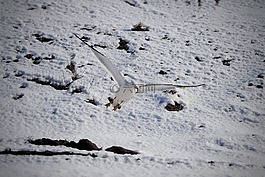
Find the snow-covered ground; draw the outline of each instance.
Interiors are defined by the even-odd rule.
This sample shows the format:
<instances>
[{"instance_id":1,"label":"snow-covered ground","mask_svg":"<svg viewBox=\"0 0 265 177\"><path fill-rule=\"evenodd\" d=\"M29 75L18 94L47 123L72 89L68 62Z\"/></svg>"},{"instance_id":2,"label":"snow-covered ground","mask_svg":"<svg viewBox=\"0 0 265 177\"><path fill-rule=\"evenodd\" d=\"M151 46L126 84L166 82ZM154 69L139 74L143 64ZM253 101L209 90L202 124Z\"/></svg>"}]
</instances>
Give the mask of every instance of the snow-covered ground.
<instances>
[{"instance_id":1,"label":"snow-covered ground","mask_svg":"<svg viewBox=\"0 0 265 177\"><path fill-rule=\"evenodd\" d=\"M17 176L25 177L38 176L193 176L265 176L265 103L264 88L265 66L265 1L261 0L222 0L218 1L210 0L197 1L171 0L152 1L146 0L81 0L77 1L69 0L54 1L32 0L17 0L12 1L0 0L1 21L0 36L1 49L0 80L1 117L0 124L0 152L6 149L17 150L88 152L65 147L41 146L29 144L27 140L40 138L63 139L74 142L85 137L104 149L94 152L98 157L82 156L26 156L0 155L0 177ZM178 89L176 94L157 92L137 95L116 112L104 106L112 95L111 88L115 84L89 48L72 34L78 34L108 57L128 79L140 84L161 83L171 83L188 85L205 83L204 87ZM140 155L120 155L103 150L113 145L120 146L140 152ZM167 111L164 106L175 101L184 105L184 109L180 111ZM149 31L131 31L132 26L140 22L149 27ZM80 78L71 83L74 71L68 70L70 63L76 66L76 72ZM128 41L128 51L118 49L120 39ZM97 105L85 102L87 99L95 101Z\"/></svg>"}]
</instances>

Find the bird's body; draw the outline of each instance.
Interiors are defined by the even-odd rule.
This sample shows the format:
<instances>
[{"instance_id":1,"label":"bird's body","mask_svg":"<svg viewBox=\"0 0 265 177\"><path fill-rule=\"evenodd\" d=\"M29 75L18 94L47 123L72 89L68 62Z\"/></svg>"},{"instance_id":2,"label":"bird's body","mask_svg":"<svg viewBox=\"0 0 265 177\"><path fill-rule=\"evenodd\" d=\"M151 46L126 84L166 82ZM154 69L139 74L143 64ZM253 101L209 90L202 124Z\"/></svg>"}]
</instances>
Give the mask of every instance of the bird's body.
<instances>
[{"instance_id":1,"label":"bird's body","mask_svg":"<svg viewBox=\"0 0 265 177\"><path fill-rule=\"evenodd\" d=\"M112 103L114 110L115 110L119 109L124 102L129 100L132 99L133 96L137 93L137 89L136 89L135 85L131 84L128 84L124 85L118 88L117 92L115 94L113 99L109 99L110 103L107 103L106 106L110 106Z\"/></svg>"},{"instance_id":2,"label":"bird's body","mask_svg":"<svg viewBox=\"0 0 265 177\"><path fill-rule=\"evenodd\" d=\"M113 76L114 79L118 84L117 88L113 91L115 94L113 98L109 97L109 103L105 104L108 107L112 105L114 110L120 109L122 104L126 101L130 100L135 94L140 93L145 93L150 91L154 92L157 91L161 91L165 90L174 89L178 87L180 88L189 87L197 87L205 84L186 86L170 84L150 84L146 85L142 84L135 84L127 81L115 67L108 58L98 51L92 46L88 44L75 34L74 35L88 46L89 46L92 51L94 54L105 67L109 74Z\"/></svg>"}]
</instances>

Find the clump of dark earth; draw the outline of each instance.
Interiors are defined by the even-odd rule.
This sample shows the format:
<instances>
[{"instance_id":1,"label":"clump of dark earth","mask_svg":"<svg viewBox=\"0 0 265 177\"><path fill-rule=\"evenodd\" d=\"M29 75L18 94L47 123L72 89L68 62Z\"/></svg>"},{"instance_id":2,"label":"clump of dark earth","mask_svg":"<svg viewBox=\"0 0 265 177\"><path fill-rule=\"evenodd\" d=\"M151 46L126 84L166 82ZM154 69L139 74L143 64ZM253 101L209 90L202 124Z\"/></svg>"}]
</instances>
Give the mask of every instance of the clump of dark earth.
<instances>
[{"instance_id":1,"label":"clump of dark earth","mask_svg":"<svg viewBox=\"0 0 265 177\"><path fill-rule=\"evenodd\" d=\"M166 110L171 111L178 111L183 110L184 106L182 104L178 103L175 101L174 100L174 104L168 103L165 108Z\"/></svg>"},{"instance_id":2,"label":"clump of dark earth","mask_svg":"<svg viewBox=\"0 0 265 177\"><path fill-rule=\"evenodd\" d=\"M112 146L112 147L105 149L105 151L114 152L112 153L121 154L129 154L134 155L139 154L139 152L123 148L124 147L116 146Z\"/></svg>"}]
</instances>

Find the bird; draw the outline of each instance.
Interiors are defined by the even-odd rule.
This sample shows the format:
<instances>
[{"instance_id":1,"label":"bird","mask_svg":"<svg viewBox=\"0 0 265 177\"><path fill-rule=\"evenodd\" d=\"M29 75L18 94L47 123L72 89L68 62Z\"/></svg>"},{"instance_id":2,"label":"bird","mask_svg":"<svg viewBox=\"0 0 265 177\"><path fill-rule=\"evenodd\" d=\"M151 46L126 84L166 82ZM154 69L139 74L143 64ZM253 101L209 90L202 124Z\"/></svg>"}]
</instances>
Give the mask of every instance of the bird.
<instances>
[{"instance_id":1,"label":"bird","mask_svg":"<svg viewBox=\"0 0 265 177\"><path fill-rule=\"evenodd\" d=\"M108 101L110 101L104 106L108 107L113 106L113 110L115 111L121 108L122 105L127 101L131 100L134 96L135 94L159 91L163 91L170 90L178 88L193 87L197 87L205 85L205 84L191 85L187 85L165 84L135 84L134 82L130 82L127 80L125 78L117 69L109 59L103 54L97 50L91 45L90 45L83 40L78 35L74 33L74 35L86 45L88 46L99 61L105 66L106 70L118 84L116 90L115 88L115 93L114 97L108 97Z\"/></svg>"}]
</instances>

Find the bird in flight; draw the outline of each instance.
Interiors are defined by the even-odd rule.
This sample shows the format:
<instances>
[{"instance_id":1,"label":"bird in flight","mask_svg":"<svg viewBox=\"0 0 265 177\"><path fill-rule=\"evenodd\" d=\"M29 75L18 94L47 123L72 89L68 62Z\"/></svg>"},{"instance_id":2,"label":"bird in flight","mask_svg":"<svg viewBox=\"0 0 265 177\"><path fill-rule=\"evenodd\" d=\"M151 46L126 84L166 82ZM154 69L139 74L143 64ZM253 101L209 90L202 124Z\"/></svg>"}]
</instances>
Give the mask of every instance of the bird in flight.
<instances>
[{"instance_id":1,"label":"bird in flight","mask_svg":"<svg viewBox=\"0 0 265 177\"><path fill-rule=\"evenodd\" d=\"M90 45L80 38L78 35L74 34L74 35L91 49L94 54L98 59L105 67L107 71L114 79L117 83L118 84L118 88L116 89L115 94L113 98L109 97L109 99L108 97L109 103L105 104L106 107L113 106L113 110L116 111L116 110L121 108L122 104L126 101L130 100L135 94L140 93L144 93L149 92L170 90L172 89L190 87L198 87L203 85L205 84L193 85L185 85L165 84L146 84L148 85L140 84L135 84L132 82L127 81L106 56L105 56L97 50L91 45Z\"/></svg>"}]
</instances>

